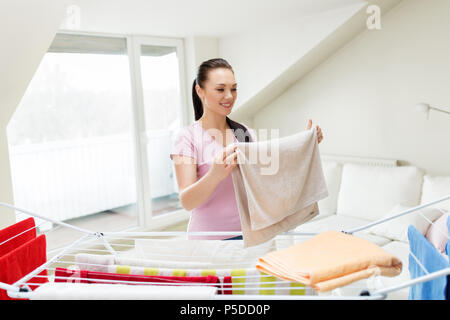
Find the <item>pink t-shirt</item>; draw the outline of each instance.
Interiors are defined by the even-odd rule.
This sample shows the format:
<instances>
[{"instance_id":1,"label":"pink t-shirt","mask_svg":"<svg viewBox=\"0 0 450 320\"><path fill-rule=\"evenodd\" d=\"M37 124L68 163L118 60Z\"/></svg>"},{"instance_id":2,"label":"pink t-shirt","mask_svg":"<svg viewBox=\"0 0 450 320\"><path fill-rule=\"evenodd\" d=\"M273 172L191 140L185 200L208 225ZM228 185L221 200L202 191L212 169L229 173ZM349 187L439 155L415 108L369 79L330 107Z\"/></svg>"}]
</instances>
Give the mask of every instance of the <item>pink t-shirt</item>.
<instances>
[{"instance_id":1,"label":"pink t-shirt","mask_svg":"<svg viewBox=\"0 0 450 320\"><path fill-rule=\"evenodd\" d=\"M231 173L225 179L220 182L216 188L205 202L196 208L192 210L188 227L188 231L241 231L241 227L240 220ZM196 121L189 126L182 129L177 135L169 158L173 159L173 155L182 155L194 158L197 165L197 178L199 179L205 175L208 171L216 154L223 149L223 145L212 137L202 126L199 122ZM223 239L228 238L231 236L190 236L189 239ZM248 130L252 141L256 141L256 137L252 130L245 126ZM234 141L238 142L235 136Z\"/></svg>"}]
</instances>

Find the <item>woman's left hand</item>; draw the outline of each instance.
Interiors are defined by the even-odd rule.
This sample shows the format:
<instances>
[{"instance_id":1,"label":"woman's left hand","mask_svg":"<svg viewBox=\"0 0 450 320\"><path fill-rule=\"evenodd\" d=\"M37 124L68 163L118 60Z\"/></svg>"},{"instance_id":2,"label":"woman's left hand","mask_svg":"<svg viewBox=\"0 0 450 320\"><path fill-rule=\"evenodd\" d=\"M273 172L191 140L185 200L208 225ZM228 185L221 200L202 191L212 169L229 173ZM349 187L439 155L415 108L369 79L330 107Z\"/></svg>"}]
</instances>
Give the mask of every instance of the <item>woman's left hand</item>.
<instances>
[{"instance_id":1,"label":"woman's left hand","mask_svg":"<svg viewBox=\"0 0 450 320\"><path fill-rule=\"evenodd\" d=\"M317 138L317 142L320 143L323 139L323 134L321 128L317 125L316 124ZM310 118L307 125L307 127L306 129L308 130L312 128L312 121Z\"/></svg>"}]
</instances>

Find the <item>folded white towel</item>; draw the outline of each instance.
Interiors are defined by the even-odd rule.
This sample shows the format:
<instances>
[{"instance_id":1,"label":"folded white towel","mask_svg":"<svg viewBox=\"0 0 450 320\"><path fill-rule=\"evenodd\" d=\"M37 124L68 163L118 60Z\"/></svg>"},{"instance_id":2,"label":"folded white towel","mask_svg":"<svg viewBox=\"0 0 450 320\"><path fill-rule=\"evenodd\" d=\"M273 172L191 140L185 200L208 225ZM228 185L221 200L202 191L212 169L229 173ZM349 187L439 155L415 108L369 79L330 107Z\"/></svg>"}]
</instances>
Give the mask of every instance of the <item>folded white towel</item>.
<instances>
[{"instance_id":1,"label":"folded white towel","mask_svg":"<svg viewBox=\"0 0 450 320\"><path fill-rule=\"evenodd\" d=\"M63 283L48 282L35 289L31 295L30 300L212 300L218 288L207 286L178 286L148 285L132 285L108 284Z\"/></svg>"},{"instance_id":2,"label":"folded white towel","mask_svg":"<svg viewBox=\"0 0 450 320\"><path fill-rule=\"evenodd\" d=\"M81 253L75 255L75 263L81 270L85 270L103 272L108 272L108 265L126 265L157 268L188 269L197 269L240 268L255 267L257 263L257 259L249 261L221 261L217 262L199 261L201 262L193 261L180 261L168 260L146 259L137 257L127 256L98 255Z\"/></svg>"},{"instance_id":3,"label":"folded white towel","mask_svg":"<svg viewBox=\"0 0 450 320\"><path fill-rule=\"evenodd\" d=\"M79 269L100 272L107 272L107 266L115 263L115 257L112 255L98 255L83 253L79 253L75 255L75 262L79 268Z\"/></svg>"},{"instance_id":4,"label":"folded white towel","mask_svg":"<svg viewBox=\"0 0 450 320\"><path fill-rule=\"evenodd\" d=\"M135 246L136 257L153 260L171 261L178 262L205 262L209 264L219 264L232 263L236 266L240 265L242 267L256 265L258 258L275 249L273 241L269 241L260 245L249 248L244 248L243 240L226 241L216 240L191 240L187 241L183 239L136 239Z\"/></svg>"},{"instance_id":5,"label":"folded white towel","mask_svg":"<svg viewBox=\"0 0 450 320\"><path fill-rule=\"evenodd\" d=\"M253 261L252 263L244 262L203 262L187 261L179 262L181 261L162 260L146 259L130 257L125 257L119 256L115 258L116 264L123 265L129 265L149 267L159 268L188 269L205 269L228 268L244 268L250 265L254 267L256 266L257 261Z\"/></svg>"}]
</instances>

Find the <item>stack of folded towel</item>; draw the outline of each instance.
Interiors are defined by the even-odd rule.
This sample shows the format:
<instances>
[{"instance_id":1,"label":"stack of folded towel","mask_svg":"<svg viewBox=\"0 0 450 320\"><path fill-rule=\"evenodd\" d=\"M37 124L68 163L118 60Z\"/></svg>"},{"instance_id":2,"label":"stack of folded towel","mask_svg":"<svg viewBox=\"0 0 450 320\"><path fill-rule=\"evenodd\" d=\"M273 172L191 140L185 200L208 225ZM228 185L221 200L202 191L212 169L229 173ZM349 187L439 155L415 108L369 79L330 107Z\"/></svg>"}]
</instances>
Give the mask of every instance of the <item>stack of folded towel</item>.
<instances>
[{"instance_id":1,"label":"stack of folded towel","mask_svg":"<svg viewBox=\"0 0 450 320\"><path fill-rule=\"evenodd\" d=\"M224 294L281 295L315 295L314 290L302 284L278 280L274 277L259 271L255 267L260 257L273 250L275 243L271 241L245 249L242 240L227 241L213 240L201 240L167 239L163 240L155 239L136 239L134 249L117 255L100 255L84 253L76 253L74 269L80 270L81 274L85 271L92 271L113 274L144 276L172 277L202 277L213 276L218 277L224 289Z\"/></svg>"},{"instance_id":2,"label":"stack of folded towel","mask_svg":"<svg viewBox=\"0 0 450 320\"><path fill-rule=\"evenodd\" d=\"M397 258L378 246L366 240L336 231L326 231L306 241L281 250L271 252L260 258L256 268L264 272L286 280L296 281L307 285L319 292L325 292L374 275L393 276L400 274L402 267L402 262Z\"/></svg>"}]
</instances>

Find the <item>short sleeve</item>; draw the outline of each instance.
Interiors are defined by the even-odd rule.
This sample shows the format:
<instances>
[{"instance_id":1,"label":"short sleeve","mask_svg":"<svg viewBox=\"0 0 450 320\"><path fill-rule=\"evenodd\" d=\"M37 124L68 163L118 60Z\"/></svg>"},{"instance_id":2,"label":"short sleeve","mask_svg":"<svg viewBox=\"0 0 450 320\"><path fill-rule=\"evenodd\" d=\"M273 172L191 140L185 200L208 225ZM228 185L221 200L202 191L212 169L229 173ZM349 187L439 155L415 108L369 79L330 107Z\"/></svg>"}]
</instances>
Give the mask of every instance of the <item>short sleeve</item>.
<instances>
[{"instance_id":1,"label":"short sleeve","mask_svg":"<svg viewBox=\"0 0 450 320\"><path fill-rule=\"evenodd\" d=\"M181 155L191 157L197 160L197 158L195 150L193 141L190 135L188 130L181 130L176 136L173 144L171 154L170 152L170 157L173 161L173 156L176 155Z\"/></svg>"}]
</instances>

